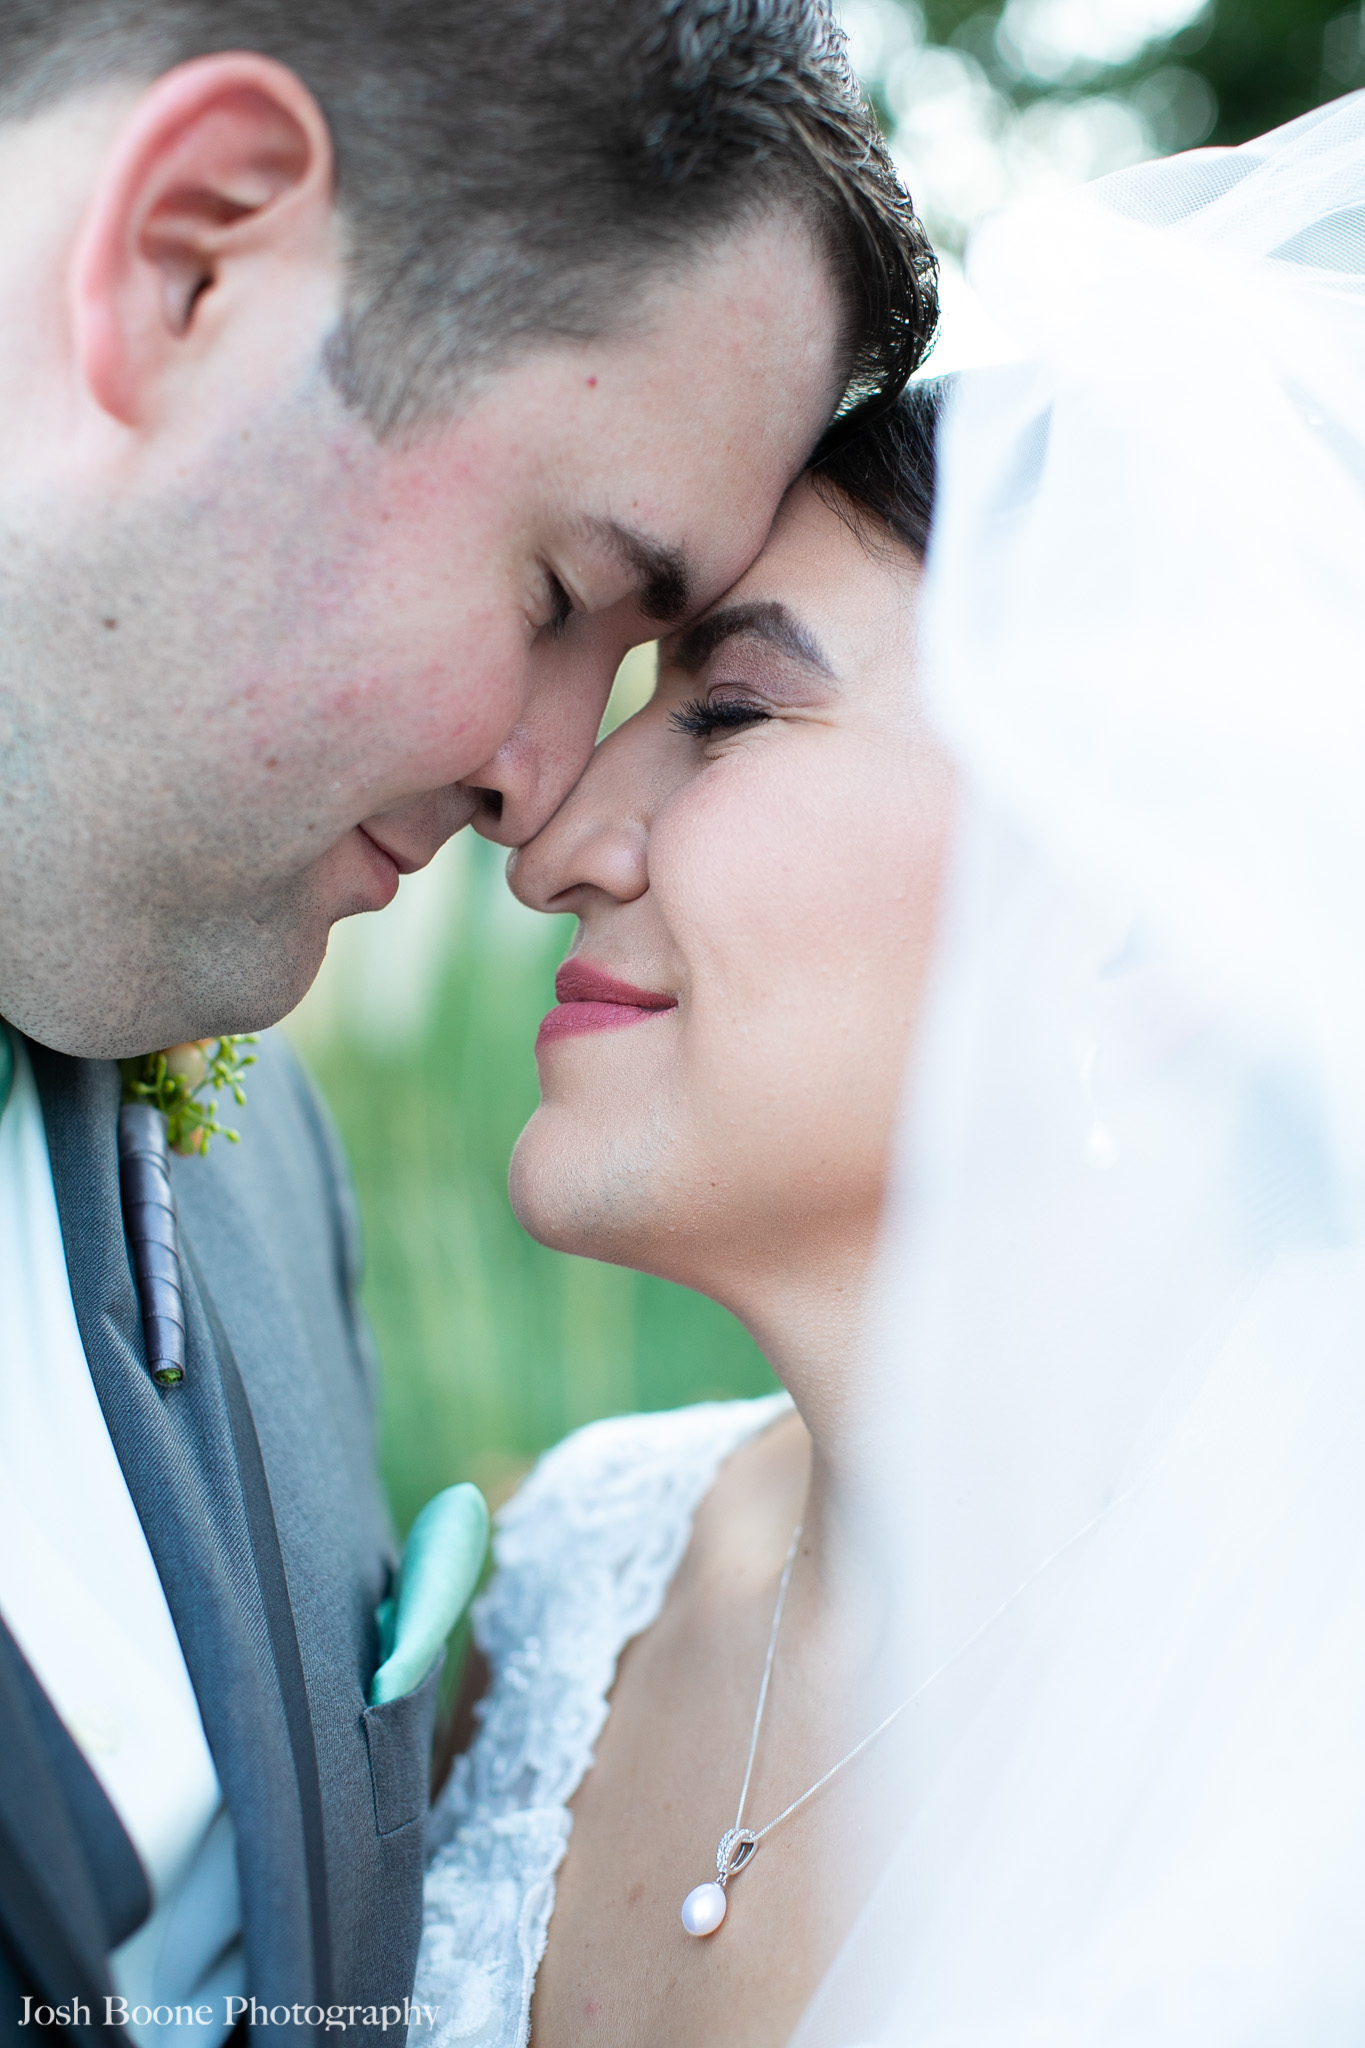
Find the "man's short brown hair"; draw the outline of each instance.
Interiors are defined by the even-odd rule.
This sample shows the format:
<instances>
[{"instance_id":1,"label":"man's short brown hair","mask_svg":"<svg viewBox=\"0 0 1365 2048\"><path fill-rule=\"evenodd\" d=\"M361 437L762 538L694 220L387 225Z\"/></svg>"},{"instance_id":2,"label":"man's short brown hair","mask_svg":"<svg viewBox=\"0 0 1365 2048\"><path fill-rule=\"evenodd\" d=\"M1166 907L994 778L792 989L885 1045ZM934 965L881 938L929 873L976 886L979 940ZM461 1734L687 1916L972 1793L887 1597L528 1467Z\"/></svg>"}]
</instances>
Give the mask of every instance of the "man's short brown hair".
<instances>
[{"instance_id":1,"label":"man's short brown hair","mask_svg":"<svg viewBox=\"0 0 1365 2048\"><path fill-rule=\"evenodd\" d=\"M849 408L878 403L899 389L929 344L937 315L933 257L847 64L841 37L821 0L158 0L0 0L0 118L16 118L81 88L124 77L147 77L216 50L254 50L286 64L315 92L333 131L350 274L344 319L328 350L334 381L382 434L413 425L451 405L463 377L553 337L594 338L628 319L643 286L758 214L786 207L807 221L828 253L846 313Z\"/></svg>"}]
</instances>

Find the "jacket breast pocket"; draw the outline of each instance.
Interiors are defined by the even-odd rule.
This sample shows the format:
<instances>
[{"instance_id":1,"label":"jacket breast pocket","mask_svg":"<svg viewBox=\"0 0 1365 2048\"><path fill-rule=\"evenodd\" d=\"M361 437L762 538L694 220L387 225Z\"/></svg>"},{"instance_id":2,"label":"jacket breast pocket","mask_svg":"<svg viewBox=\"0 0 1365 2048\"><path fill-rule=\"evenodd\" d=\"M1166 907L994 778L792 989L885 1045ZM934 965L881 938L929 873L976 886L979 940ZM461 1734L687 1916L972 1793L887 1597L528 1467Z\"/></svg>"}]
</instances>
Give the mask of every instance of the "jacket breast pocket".
<instances>
[{"instance_id":1,"label":"jacket breast pocket","mask_svg":"<svg viewBox=\"0 0 1365 2048\"><path fill-rule=\"evenodd\" d=\"M413 1691L385 1704L364 1708L362 1718L366 1736L377 1829L381 1836L392 1834L425 1816L429 1802L433 1724L441 1665L439 1661L427 1679Z\"/></svg>"}]
</instances>

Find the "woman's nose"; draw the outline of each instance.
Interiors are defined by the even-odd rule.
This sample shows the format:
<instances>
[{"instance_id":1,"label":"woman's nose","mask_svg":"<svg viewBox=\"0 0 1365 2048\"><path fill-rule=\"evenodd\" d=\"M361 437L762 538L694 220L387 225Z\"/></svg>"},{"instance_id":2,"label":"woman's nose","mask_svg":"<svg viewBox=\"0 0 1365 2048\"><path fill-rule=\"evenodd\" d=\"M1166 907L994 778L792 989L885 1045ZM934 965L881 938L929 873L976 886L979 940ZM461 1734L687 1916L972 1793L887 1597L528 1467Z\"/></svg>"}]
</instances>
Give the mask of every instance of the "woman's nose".
<instances>
[{"instance_id":1,"label":"woman's nose","mask_svg":"<svg viewBox=\"0 0 1365 2048\"><path fill-rule=\"evenodd\" d=\"M628 779L615 773L612 739L600 746L580 780L545 827L509 857L508 879L515 896L530 907L547 912L573 909L575 893L590 889L616 902L633 901L648 888L648 826L637 801L632 802Z\"/></svg>"}]
</instances>

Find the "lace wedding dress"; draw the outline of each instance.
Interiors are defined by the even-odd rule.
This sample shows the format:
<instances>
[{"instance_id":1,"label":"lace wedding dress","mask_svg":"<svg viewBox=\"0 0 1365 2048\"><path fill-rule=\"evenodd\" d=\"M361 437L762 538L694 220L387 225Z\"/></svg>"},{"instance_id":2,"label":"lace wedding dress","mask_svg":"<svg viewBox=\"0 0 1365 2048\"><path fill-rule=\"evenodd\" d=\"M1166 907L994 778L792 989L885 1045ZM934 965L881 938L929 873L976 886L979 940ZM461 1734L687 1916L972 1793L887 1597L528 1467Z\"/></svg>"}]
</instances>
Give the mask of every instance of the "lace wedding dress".
<instances>
[{"instance_id":1,"label":"lace wedding dress","mask_svg":"<svg viewBox=\"0 0 1365 2048\"><path fill-rule=\"evenodd\" d=\"M754 1400L701 1404L676 1411L612 1419L585 1427L548 1453L498 1519L494 1543L495 1574L474 1610L474 1635L492 1670L478 1734L433 1809L423 1932L414 1999L434 2012L432 2048L522 2048L528 2036L532 1992L554 1904L556 1876L572 1827L568 1805L592 1762L621 1650L654 1621L689 1541L693 1517L726 1457L790 1409L786 1394Z\"/></svg>"}]
</instances>

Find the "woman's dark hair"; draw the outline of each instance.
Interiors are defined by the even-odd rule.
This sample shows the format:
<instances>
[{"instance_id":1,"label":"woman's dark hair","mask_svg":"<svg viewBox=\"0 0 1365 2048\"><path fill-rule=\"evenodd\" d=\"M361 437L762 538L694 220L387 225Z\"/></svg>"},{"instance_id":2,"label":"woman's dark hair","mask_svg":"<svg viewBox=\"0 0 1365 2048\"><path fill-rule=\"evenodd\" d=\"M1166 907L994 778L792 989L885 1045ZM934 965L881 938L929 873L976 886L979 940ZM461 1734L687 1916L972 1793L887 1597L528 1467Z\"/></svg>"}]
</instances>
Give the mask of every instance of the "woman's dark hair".
<instances>
[{"instance_id":1,"label":"woman's dark hair","mask_svg":"<svg viewBox=\"0 0 1365 2048\"><path fill-rule=\"evenodd\" d=\"M866 539L870 521L922 559L927 547L935 496L937 431L955 378L947 376L910 382L894 402L840 436L831 450L814 461L809 475L818 493Z\"/></svg>"}]
</instances>

